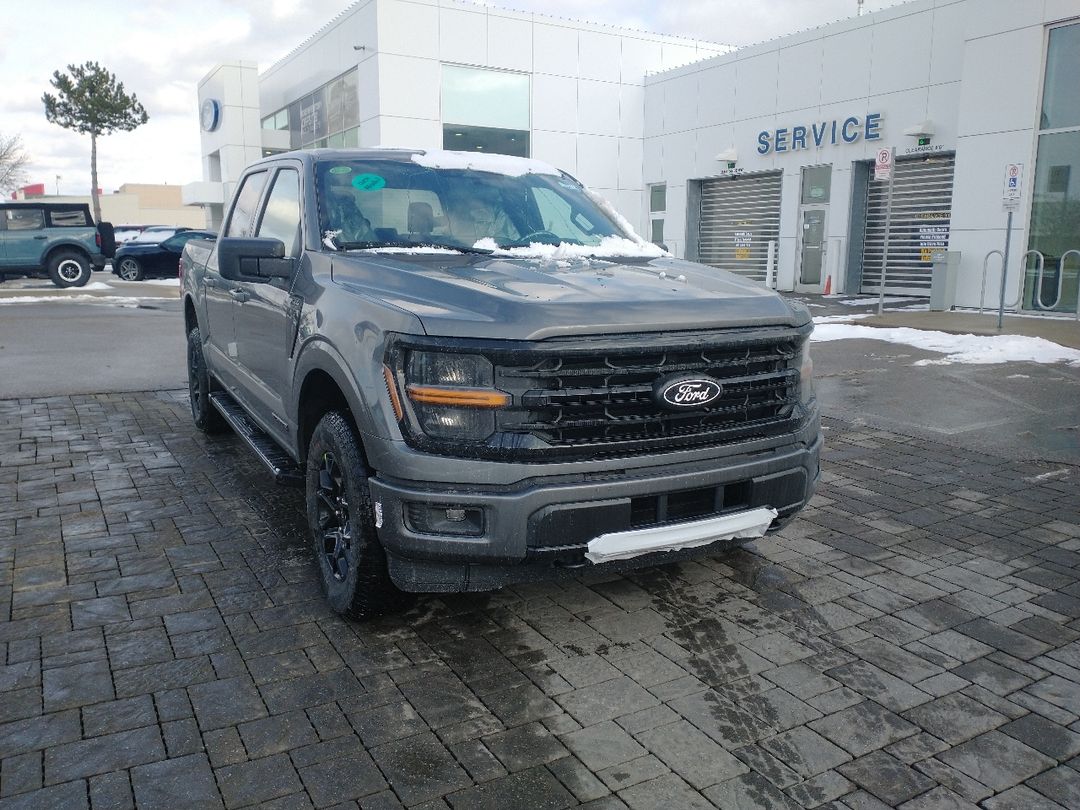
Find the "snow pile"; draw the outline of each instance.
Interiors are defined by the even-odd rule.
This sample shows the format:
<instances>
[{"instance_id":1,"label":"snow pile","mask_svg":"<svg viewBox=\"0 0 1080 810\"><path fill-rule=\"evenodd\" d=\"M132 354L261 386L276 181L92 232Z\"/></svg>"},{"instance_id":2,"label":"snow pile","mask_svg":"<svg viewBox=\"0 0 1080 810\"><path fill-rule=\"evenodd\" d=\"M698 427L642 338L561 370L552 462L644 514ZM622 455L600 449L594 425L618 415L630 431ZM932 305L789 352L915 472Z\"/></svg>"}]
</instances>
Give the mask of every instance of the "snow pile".
<instances>
[{"instance_id":1,"label":"snow pile","mask_svg":"<svg viewBox=\"0 0 1080 810\"><path fill-rule=\"evenodd\" d=\"M656 246L646 241L638 234L630 223L609 201L587 187L583 187L586 196L598 206L608 218L612 220L631 240L641 245ZM661 249L657 248L661 252L657 255L665 256L670 255Z\"/></svg>"},{"instance_id":2,"label":"snow pile","mask_svg":"<svg viewBox=\"0 0 1080 810\"><path fill-rule=\"evenodd\" d=\"M489 154L469 152L431 150L421 153L411 154L411 160L419 165L435 169L473 170L517 177L529 174L542 174L560 176L560 172L553 166L543 161L496 154Z\"/></svg>"},{"instance_id":3,"label":"snow pile","mask_svg":"<svg viewBox=\"0 0 1080 810\"><path fill-rule=\"evenodd\" d=\"M157 278L153 279L145 279L141 282L137 283L164 286L179 287L180 286L180 282L179 278Z\"/></svg>"},{"instance_id":4,"label":"snow pile","mask_svg":"<svg viewBox=\"0 0 1080 810\"><path fill-rule=\"evenodd\" d=\"M816 316L812 319L815 325L822 324L847 323L856 320L872 317L872 313L854 313L850 314L821 316Z\"/></svg>"},{"instance_id":5,"label":"snow pile","mask_svg":"<svg viewBox=\"0 0 1080 810\"><path fill-rule=\"evenodd\" d=\"M867 296L837 299L837 303L847 306L863 306L876 305L879 300L877 295L872 296ZM911 297L892 297L886 296L883 301L884 304L910 304L919 299Z\"/></svg>"},{"instance_id":6,"label":"snow pile","mask_svg":"<svg viewBox=\"0 0 1080 810\"><path fill-rule=\"evenodd\" d=\"M141 301L176 300L175 298L166 298L158 296L142 296L138 297L116 296L70 295L56 295L52 296L22 296L6 298L0 298L0 305L46 303L102 303L120 306L137 307Z\"/></svg>"},{"instance_id":7,"label":"snow pile","mask_svg":"<svg viewBox=\"0 0 1080 810\"><path fill-rule=\"evenodd\" d=\"M79 288L79 289L86 290L108 290L112 289L109 284L99 281L91 281Z\"/></svg>"},{"instance_id":8,"label":"snow pile","mask_svg":"<svg viewBox=\"0 0 1080 810\"><path fill-rule=\"evenodd\" d=\"M592 246L563 243L557 245L535 242L527 246L504 248L500 248L493 238L479 239L473 246L477 249L494 251L495 255L516 258L554 260L552 261L591 258L655 258L669 255L657 246L650 243L639 243L623 237L611 236L602 238L599 244Z\"/></svg>"},{"instance_id":9,"label":"snow pile","mask_svg":"<svg viewBox=\"0 0 1080 810\"><path fill-rule=\"evenodd\" d=\"M847 339L868 339L900 344L946 355L940 359L927 359L916 361L915 366L961 364L993 364L1011 362L1030 362L1044 364L1064 362L1080 368L1080 350L1063 347L1042 338L1011 335L982 336L967 334L956 335L935 331L918 330L905 327L891 328L879 328L840 323L821 323L812 334L812 340L822 342Z\"/></svg>"}]
</instances>

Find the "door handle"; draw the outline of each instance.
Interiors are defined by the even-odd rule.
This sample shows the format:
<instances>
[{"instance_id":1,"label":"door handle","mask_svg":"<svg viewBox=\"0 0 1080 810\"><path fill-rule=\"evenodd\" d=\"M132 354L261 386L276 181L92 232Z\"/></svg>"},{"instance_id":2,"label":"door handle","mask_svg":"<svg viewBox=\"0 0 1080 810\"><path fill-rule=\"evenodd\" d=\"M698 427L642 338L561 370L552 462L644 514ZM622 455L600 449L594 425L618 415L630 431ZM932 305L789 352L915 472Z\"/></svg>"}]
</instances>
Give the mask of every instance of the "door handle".
<instances>
[{"instance_id":1,"label":"door handle","mask_svg":"<svg viewBox=\"0 0 1080 810\"><path fill-rule=\"evenodd\" d=\"M229 290L229 295L236 301L241 303L248 300L249 296L243 289L234 288Z\"/></svg>"},{"instance_id":2,"label":"door handle","mask_svg":"<svg viewBox=\"0 0 1080 810\"><path fill-rule=\"evenodd\" d=\"M47 239L47 235L39 235L32 238L35 240L43 240Z\"/></svg>"},{"instance_id":3,"label":"door handle","mask_svg":"<svg viewBox=\"0 0 1080 810\"><path fill-rule=\"evenodd\" d=\"M206 276L203 281L204 286L208 288L215 288L218 286L217 279L212 277Z\"/></svg>"}]
</instances>

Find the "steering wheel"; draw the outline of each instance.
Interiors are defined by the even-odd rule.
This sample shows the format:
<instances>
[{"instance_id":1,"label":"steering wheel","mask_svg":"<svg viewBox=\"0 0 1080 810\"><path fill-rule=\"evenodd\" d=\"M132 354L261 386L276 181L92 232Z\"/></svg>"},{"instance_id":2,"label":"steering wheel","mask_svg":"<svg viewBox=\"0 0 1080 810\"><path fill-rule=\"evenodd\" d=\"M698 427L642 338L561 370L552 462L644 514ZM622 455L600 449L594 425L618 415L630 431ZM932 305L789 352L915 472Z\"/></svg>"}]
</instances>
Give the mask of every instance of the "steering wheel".
<instances>
[{"instance_id":1,"label":"steering wheel","mask_svg":"<svg viewBox=\"0 0 1080 810\"><path fill-rule=\"evenodd\" d=\"M538 230L522 236L512 241L508 244L515 245L526 246L534 241L541 241L534 238L537 237L546 237L557 245L564 241L561 237L547 230Z\"/></svg>"}]
</instances>

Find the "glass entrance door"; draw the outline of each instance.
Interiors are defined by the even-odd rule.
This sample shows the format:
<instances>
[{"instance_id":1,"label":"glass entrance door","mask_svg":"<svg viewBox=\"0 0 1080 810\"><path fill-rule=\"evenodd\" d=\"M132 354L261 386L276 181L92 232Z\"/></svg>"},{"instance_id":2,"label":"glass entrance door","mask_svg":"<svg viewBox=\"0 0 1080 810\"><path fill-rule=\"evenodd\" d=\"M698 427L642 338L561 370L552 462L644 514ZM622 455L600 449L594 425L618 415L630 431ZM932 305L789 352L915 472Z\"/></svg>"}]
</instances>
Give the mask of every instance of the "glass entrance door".
<instances>
[{"instance_id":1,"label":"glass entrance door","mask_svg":"<svg viewBox=\"0 0 1080 810\"><path fill-rule=\"evenodd\" d=\"M803 208L802 219L799 285L804 288L815 288L823 285L824 277L824 265L826 248L825 239L826 208L809 209Z\"/></svg>"},{"instance_id":2,"label":"glass entrance door","mask_svg":"<svg viewBox=\"0 0 1080 810\"><path fill-rule=\"evenodd\" d=\"M831 165L803 167L799 219L798 244L798 270L796 290L800 292L823 293L826 277L827 219L831 188Z\"/></svg>"}]
</instances>

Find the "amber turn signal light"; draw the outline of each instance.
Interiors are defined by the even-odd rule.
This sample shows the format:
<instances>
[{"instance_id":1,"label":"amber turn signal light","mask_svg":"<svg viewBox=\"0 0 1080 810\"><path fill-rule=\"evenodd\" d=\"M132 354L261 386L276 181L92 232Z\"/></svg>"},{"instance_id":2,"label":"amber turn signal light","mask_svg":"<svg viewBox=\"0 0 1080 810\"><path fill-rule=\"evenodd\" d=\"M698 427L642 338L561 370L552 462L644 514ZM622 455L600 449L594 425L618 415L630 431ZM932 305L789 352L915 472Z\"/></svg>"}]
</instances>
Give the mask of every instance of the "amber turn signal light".
<instances>
[{"instance_id":1,"label":"amber turn signal light","mask_svg":"<svg viewBox=\"0 0 1080 810\"><path fill-rule=\"evenodd\" d=\"M433 386L408 385L405 390L410 399L417 404L483 408L493 409L505 407L510 404L510 396L502 392L489 389L470 389Z\"/></svg>"},{"instance_id":2,"label":"amber turn signal light","mask_svg":"<svg viewBox=\"0 0 1080 810\"><path fill-rule=\"evenodd\" d=\"M404 413L392 372L388 366L384 365L383 369L385 382L393 411L397 420L400 422L404 418Z\"/></svg>"}]
</instances>

